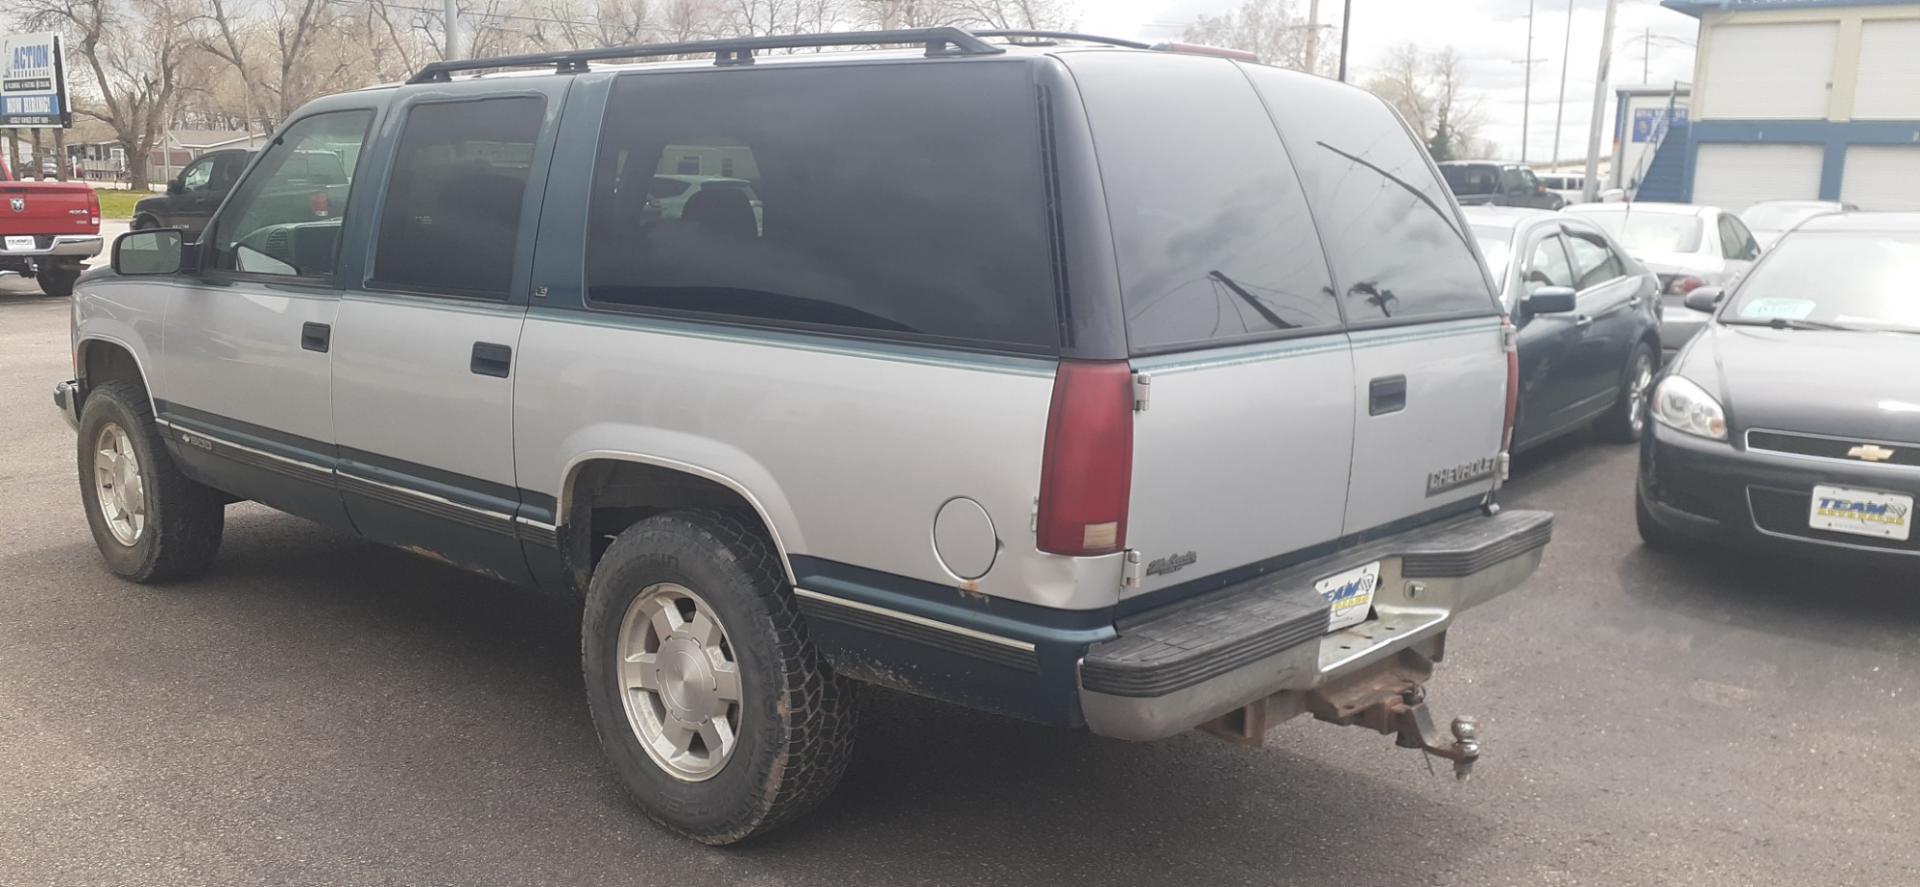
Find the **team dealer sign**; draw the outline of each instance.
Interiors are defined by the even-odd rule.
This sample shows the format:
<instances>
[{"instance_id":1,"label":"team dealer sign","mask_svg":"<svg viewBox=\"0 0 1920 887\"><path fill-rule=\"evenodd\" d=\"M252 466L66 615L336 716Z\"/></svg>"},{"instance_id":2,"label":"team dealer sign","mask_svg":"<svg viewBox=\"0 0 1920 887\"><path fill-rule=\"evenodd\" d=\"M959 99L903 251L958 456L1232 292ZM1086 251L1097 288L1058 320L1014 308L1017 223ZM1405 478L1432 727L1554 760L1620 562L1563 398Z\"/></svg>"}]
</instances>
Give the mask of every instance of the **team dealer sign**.
<instances>
[{"instance_id":1,"label":"team dealer sign","mask_svg":"<svg viewBox=\"0 0 1920 887\"><path fill-rule=\"evenodd\" d=\"M0 127L64 127L70 125L71 115L68 107L62 44L57 33L6 36L0 45L0 106Z\"/></svg>"}]
</instances>

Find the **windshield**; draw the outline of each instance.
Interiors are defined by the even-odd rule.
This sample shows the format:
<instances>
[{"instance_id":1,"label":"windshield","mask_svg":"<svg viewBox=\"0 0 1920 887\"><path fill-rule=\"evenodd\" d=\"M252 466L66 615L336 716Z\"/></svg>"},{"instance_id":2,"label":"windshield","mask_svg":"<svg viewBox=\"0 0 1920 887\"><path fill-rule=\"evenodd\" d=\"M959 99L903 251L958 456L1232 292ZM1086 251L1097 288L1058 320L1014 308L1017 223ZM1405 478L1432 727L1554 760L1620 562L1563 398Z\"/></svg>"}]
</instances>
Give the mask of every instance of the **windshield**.
<instances>
[{"instance_id":1,"label":"windshield","mask_svg":"<svg viewBox=\"0 0 1920 887\"><path fill-rule=\"evenodd\" d=\"M1506 270L1511 251L1511 229L1482 226L1476 226L1471 229L1494 279L1503 283L1506 277Z\"/></svg>"},{"instance_id":2,"label":"windshield","mask_svg":"<svg viewBox=\"0 0 1920 887\"><path fill-rule=\"evenodd\" d=\"M1448 164L1440 166L1441 173L1449 189L1457 195L1498 193L1500 189L1500 168L1490 165L1462 165Z\"/></svg>"},{"instance_id":3,"label":"windshield","mask_svg":"<svg viewBox=\"0 0 1920 887\"><path fill-rule=\"evenodd\" d=\"M1606 211L1590 211L1583 214L1600 226L1632 254L1637 256L1646 253L1687 253L1697 251L1701 243L1703 224L1697 216L1645 211L1617 211L1610 208Z\"/></svg>"},{"instance_id":4,"label":"windshield","mask_svg":"<svg viewBox=\"0 0 1920 887\"><path fill-rule=\"evenodd\" d=\"M1793 323L1863 329L1896 329L1920 332L1920 291L1913 282L1920 279L1920 232L1800 232L1785 238L1751 274L1722 315L1723 322L1747 324Z\"/></svg>"},{"instance_id":5,"label":"windshield","mask_svg":"<svg viewBox=\"0 0 1920 887\"><path fill-rule=\"evenodd\" d=\"M1749 228L1776 231L1789 229L1805 219L1834 211L1826 206L1800 204L1802 205L1755 205L1741 214L1741 219Z\"/></svg>"}]
</instances>

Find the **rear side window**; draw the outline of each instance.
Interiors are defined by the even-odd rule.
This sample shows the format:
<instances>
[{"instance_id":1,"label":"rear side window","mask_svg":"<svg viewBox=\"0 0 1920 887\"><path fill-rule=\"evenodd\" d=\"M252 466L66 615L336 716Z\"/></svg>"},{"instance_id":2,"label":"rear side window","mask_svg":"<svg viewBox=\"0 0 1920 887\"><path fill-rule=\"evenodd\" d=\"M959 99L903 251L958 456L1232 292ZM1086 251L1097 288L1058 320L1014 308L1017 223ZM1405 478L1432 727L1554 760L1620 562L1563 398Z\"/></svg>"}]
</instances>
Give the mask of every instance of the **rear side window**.
<instances>
[{"instance_id":1,"label":"rear side window","mask_svg":"<svg viewBox=\"0 0 1920 887\"><path fill-rule=\"evenodd\" d=\"M1272 336L1286 332L1337 328L1341 320L1325 261L1302 191L1285 149L1245 76L1225 60L1127 53L1076 53L1066 58L1080 86L1098 153L1118 262L1130 348L1137 353Z\"/></svg>"},{"instance_id":2,"label":"rear side window","mask_svg":"<svg viewBox=\"0 0 1920 887\"><path fill-rule=\"evenodd\" d=\"M1449 164L1441 167L1444 180L1455 194L1486 194L1497 193L1501 190L1500 183L1500 172L1497 167L1486 165Z\"/></svg>"},{"instance_id":3,"label":"rear side window","mask_svg":"<svg viewBox=\"0 0 1920 887\"><path fill-rule=\"evenodd\" d=\"M531 169L533 148L542 126L545 100L537 96L416 105L408 114L382 210L371 285L381 288L479 298L505 299L510 289L521 215Z\"/></svg>"},{"instance_id":4,"label":"rear side window","mask_svg":"<svg viewBox=\"0 0 1920 887\"><path fill-rule=\"evenodd\" d=\"M1243 66L1281 129L1323 237L1350 324L1493 313L1496 303L1445 188L1432 172L1425 153L1388 105L1367 93L1331 80L1262 66Z\"/></svg>"},{"instance_id":5,"label":"rear side window","mask_svg":"<svg viewBox=\"0 0 1920 887\"><path fill-rule=\"evenodd\" d=\"M589 299L592 304L764 323L947 341L1021 351L1057 351L1059 330L1037 90L1024 62L949 65L870 65L797 69L628 75L614 84L594 174L586 252Z\"/></svg>"}]
</instances>

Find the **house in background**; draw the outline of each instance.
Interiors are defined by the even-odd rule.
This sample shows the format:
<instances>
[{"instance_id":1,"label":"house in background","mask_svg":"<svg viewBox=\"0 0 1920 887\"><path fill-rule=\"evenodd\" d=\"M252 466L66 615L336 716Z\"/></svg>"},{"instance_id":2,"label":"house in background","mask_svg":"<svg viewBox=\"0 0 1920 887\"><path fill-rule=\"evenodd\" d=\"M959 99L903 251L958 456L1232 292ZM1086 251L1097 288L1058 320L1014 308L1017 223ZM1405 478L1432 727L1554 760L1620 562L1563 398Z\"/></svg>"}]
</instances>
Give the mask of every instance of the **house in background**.
<instances>
[{"instance_id":1,"label":"house in background","mask_svg":"<svg viewBox=\"0 0 1920 887\"><path fill-rule=\"evenodd\" d=\"M1689 121L1671 126L1665 140L1683 139L1673 146L1658 146L1679 154L1677 183L1662 183L1651 172L1637 199L1682 200L1736 210L1768 198L1845 200L1866 209L1920 210L1920 0L1662 0L1662 6L1699 18L1700 29Z\"/></svg>"}]
</instances>

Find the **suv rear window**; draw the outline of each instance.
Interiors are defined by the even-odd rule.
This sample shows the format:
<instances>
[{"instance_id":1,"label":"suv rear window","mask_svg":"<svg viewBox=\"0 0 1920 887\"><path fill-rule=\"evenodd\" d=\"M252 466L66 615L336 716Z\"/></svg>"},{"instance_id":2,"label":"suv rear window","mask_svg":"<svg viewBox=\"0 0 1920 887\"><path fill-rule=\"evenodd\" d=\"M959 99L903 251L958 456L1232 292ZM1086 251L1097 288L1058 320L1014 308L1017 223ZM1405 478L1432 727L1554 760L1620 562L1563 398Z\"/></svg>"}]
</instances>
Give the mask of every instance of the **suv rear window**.
<instances>
[{"instance_id":1,"label":"suv rear window","mask_svg":"<svg viewBox=\"0 0 1920 887\"><path fill-rule=\"evenodd\" d=\"M1467 194L1495 194L1501 191L1501 172L1499 167L1493 165L1477 164L1446 164L1439 167L1449 189L1456 195Z\"/></svg>"},{"instance_id":2,"label":"suv rear window","mask_svg":"<svg viewBox=\"0 0 1920 887\"><path fill-rule=\"evenodd\" d=\"M999 350L1057 352L1059 331L1038 96L1026 63L872 65L626 75L614 83L594 174L586 252L588 297L592 304L772 324L981 345Z\"/></svg>"},{"instance_id":3,"label":"suv rear window","mask_svg":"<svg viewBox=\"0 0 1920 887\"><path fill-rule=\"evenodd\" d=\"M1338 328L1340 317L1323 254L1297 177L1273 125L1243 74L1229 61L1172 55L1090 52L1067 56L1083 97L1099 158L1117 256L1130 349L1140 353L1275 336L1290 331Z\"/></svg>"},{"instance_id":4,"label":"suv rear window","mask_svg":"<svg viewBox=\"0 0 1920 887\"><path fill-rule=\"evenodd\" d=\"M1385 103L1364 91L1324 78L1255 65L1243 66L1276 121L1293 157L1327 251L1349 324L1495 313L1497 303L1454 206L1410 131Z\"/></svg>"}]
</instances>

